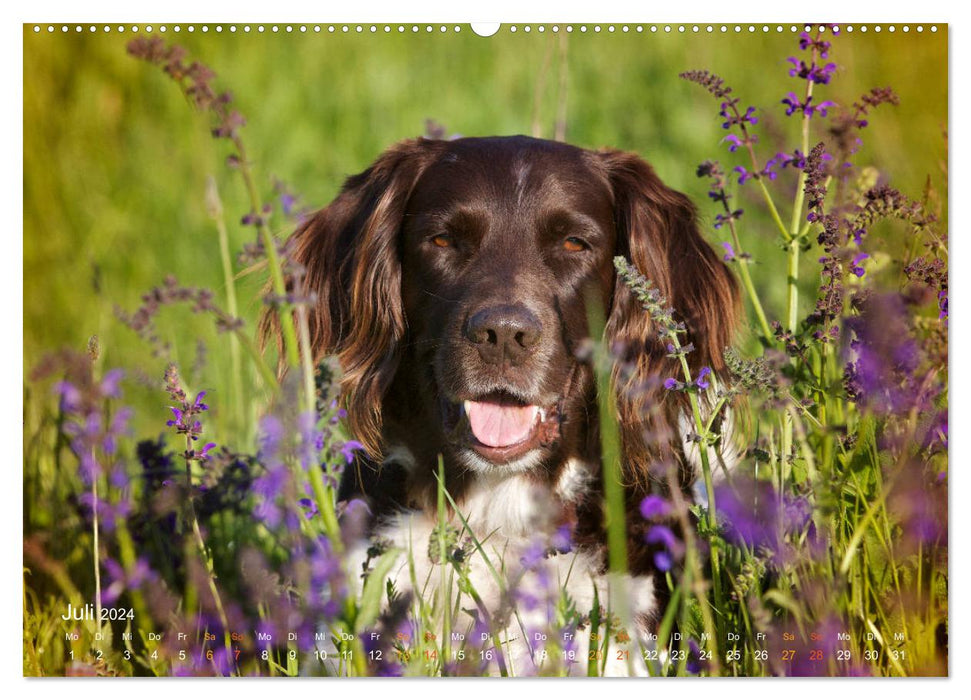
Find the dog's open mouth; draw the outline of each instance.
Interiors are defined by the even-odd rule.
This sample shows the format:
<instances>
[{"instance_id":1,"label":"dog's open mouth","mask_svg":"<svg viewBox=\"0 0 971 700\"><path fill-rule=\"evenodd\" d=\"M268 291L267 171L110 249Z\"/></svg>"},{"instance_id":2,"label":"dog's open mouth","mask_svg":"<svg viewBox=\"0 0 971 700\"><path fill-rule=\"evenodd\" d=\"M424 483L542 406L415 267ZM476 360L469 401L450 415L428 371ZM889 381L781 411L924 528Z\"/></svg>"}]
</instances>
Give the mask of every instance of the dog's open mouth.
<instances>
[{"instance_id":1,"label":"dog's open mouth","mask_svg":"<svg viewBox=\"0 0 971 700\"><path fill-rule=\"evenodd\" d=\"M452 442L471 448L485 459L498 464L510 462L539 447L548 447L559 438L559 402L545 407L527 403L508 393L499 391L457 403L447 402L444 412L445 426Z\"/></svg>"}]
</instances>

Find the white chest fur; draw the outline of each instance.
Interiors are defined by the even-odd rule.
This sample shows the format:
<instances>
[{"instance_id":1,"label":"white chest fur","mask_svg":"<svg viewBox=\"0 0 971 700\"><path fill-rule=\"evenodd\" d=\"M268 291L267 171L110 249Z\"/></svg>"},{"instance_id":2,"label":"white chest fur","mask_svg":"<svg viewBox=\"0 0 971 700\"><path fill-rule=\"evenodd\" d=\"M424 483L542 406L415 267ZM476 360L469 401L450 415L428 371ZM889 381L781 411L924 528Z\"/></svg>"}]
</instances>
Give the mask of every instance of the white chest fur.
<instances>
[{"instance_id":1,"label":"white chest fur","mask_svg":"<svg viewBox=\"0 0 971 700\"><path fill-rule=\"evenodd\" d=\"M462 518L453 515L449 522L467 542L468 556L461 567L466 577L466 591L461 591L456 578L458 569L450 563L444 577L442 567L429 554L429 542L438 543L436 514L417 511L401 512L382 522L373 535L402 552L388 576L398 591L414 593L413 610L439 610L444 580L451 611L458 611L451 624L458 635L478 637L469 640L477 654L487 647L501 653L510 673L532 675L559 669L574 675L586 675L591 654L602 675L639 675L645 672L636 624L627 629L631 640L604 635L605 625L600 625L600 639L591 647L589 618L577 628L577 617L590 615L596 599L605 612L593 614L604 618L609 602L623 590L630 619L655 612L656 602L652 578L627 576L612 581L601 572L601 552L573 551L543 557L557 526L553 518L565 502L577 499L585 484L587 471L581 464L567 464L559 483L552 491L521 475L481 479L459 504ZM496 636L484 640L481 626L474 625L476 619L490 621ZM362 545L352 556L363 563L367 545ZM485 671L498 673L498 663Z\"/></svg>"}]
</instances>

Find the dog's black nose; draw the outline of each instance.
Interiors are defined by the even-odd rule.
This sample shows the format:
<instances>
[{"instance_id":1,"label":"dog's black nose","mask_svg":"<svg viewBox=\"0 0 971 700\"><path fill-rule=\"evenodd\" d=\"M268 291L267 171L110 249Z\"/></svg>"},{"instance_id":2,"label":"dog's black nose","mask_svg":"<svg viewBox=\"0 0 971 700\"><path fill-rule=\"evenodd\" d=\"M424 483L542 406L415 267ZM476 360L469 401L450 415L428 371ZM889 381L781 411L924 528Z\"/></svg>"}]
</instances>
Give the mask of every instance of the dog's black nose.
<instances>
[{"instance_id":1,"label":"dog's black nose","mask_svg":"<svg viewBox=\"0 0 971 700\"><path fill-rule=\"evenodd\" d=\"M542 325L535 315L522 305L498 305L479 310L468 319L465 332L466 336L477 348L483 360L491 364L502 364L506 362L514 366L521 364L531 353L541 337Z\"/></svg>"}]
</instances>

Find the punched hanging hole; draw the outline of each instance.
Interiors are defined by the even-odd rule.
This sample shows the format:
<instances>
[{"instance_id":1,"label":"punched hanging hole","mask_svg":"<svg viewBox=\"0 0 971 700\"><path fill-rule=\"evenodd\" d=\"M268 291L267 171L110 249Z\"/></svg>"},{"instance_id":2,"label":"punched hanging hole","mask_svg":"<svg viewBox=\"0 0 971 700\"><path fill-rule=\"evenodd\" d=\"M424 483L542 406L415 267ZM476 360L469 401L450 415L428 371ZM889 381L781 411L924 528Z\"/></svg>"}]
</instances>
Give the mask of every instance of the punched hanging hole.
<instances>
[{"instance_id":1,"label":"punched hanging hole","mask_svg":"<svg viewBox=\"0 0 971 700\"><path fill-rule=\"evenodd\" d=\"M488 37L492 36L498 32L501 26L501 23L471 23L471 30L477 35L481 37Z\"/></svg>"}]
</instances>

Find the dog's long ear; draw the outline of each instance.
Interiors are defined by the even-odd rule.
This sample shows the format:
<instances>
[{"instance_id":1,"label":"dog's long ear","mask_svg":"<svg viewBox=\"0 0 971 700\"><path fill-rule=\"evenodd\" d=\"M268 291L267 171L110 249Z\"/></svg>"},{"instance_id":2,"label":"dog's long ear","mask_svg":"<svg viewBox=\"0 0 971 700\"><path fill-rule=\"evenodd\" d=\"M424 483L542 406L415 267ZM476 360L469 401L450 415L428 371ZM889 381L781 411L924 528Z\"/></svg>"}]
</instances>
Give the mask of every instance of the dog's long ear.
<instances>
[{"instance_id":1,"label":"dog's long ear","mask_svg":"<svg viewBox=\"0 0 971 700\"><path fill-rule=\"evenodd\" d=\"M739 315L739 292L733 274L699 233L694 206L686 196L667 187L646 162L634 154L607 150L599 154L612 189L617 230L617 255L622 255L658 287L689 332L683 343L692 343L695 349L686 357L694 375L705 365L717 373L724 369L723 351L731 342ZM664 440L658 433L666 427L673 433L684 407L673 401L662 402L665 392L659 383L668 377L681 378L679 362L668 355L649 317L628 289L618 280L606 328L608 338L624 350L633 372L619 387L619 407L625 456L635 476L647 477L645 456L653 452L645 443L644 430L652 431L657 439ZM658 405L666 404L659 417Z\"/></svg>"},{"instance_id":2,"label":"dog's long ear","mask_svg":"<svg viewBox=\"0 0 971 700\"><path fill-rule=\"evenodd\" d=\"M332 203L309 218L292 236L289 255L304 269L302 294L316 298L309 319L312 353L316 363L326 355L337 355L343 370L342 393L346 398L351 431L374 458L380 456L381 402L398 365L397 351L406 329L401 299L401 273L398 238L407 201L421 173L436 153L435 142L420 139L401 142L385 151L366 171L348 178L340 194ZM272 333L274 322L269 312L262 321L265 336Z\"/></svg>"}]
</instances>

